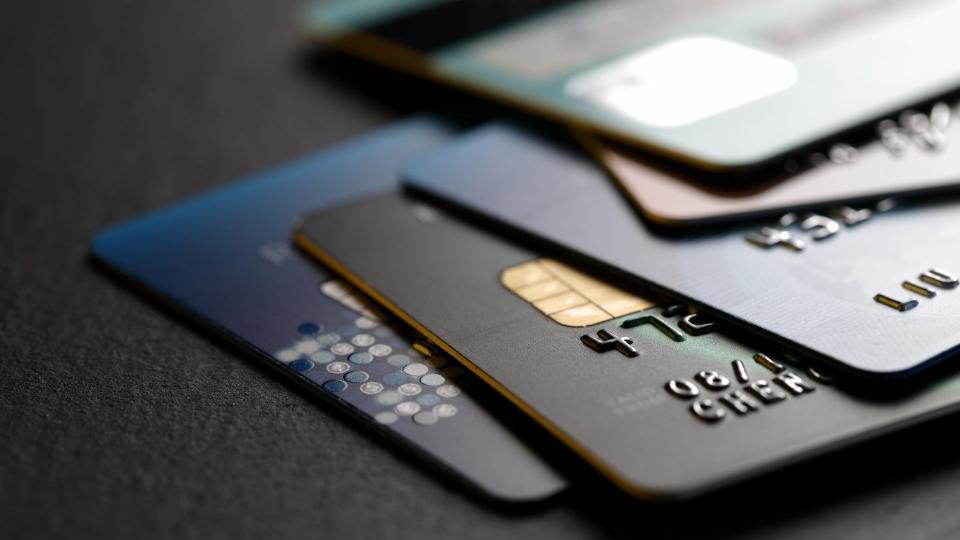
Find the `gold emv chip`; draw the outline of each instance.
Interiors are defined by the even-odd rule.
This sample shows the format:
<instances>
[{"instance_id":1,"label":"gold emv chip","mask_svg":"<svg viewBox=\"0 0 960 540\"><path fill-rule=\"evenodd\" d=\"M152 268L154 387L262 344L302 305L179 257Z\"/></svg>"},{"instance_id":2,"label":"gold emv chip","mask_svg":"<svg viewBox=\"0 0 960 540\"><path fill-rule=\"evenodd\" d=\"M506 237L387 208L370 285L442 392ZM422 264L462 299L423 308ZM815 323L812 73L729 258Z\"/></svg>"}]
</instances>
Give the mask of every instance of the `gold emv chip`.
<instances>
[{"instance_id":1,"label":"gold emv chip","mask_svg":"<svg viewBox=\"0 0 960 540\"><path fill-rule=\"evenodd\" d=\"M644 298L634 295L589 276L571 267L550 258L542 258L505 269L500 276L501 283L512 292L522 298L556 322L565 326L578 327L589 326L652 307L654 303Z\"/></svg>"}]
</instances>

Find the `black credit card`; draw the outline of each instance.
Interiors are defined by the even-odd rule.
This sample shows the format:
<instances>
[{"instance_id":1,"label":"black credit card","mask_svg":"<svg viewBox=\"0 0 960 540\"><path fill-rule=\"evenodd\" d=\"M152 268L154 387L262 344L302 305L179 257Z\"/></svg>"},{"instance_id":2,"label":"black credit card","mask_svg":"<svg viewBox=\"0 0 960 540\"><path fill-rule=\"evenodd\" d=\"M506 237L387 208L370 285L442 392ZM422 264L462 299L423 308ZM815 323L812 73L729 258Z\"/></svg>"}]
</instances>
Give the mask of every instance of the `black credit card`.
<instances>
[{"instance_id":1,"label":"black credit card","mask_svg":"<svg viewBox=\"0 0 960 540\"><path fill-rule=\"evenodd\" d=\"M457 128L436 118L422 117L397 124L331 150L322 151L226 187L111 228L97 236L92 247L95 257L142 289L208 327L362 423L490 497L515 502L539 501L563 490L566 482L480 402L504 401L478 384L475 378L442 356L427 357L411 343L416 339L388 318L381 320L364 301L289 245L290 226L306 211L378 191L395 189L397 168L409 158L453 136Z\"/></svg>"},{"instance_id":2,"label":"black credit card","mask_svg":"<svg viewBox=\"0 0 960 540\"><path fill-rule=\"evenodd\" d=\"M935 205L890 207L889 200L870 207L838 208L829 213L787 214L765 226L719 230L681 238L660 234L641 219L601 169L573 145L548 139L508 124L493 124L478 129L413 162L404 172L408 185L574 255L698 307L718 317L784 343L794 351L860 375L891 378L904 376L952 356L960 345L960 292L957 288L960 257L960 200L946 199Z\"/></svg>"},{"instance_id":3,"label":"black credit card","mask_svg":"<svg viewBox=\"0 0 960 540\"><path fill-rule=\"evenodd\" d=\"M914 393L874 400L845 391L840 380L799 360L728 337L718 322L680 306L653 303L645 293L599 280L558 260L548 259L418 201L395 194L385 194L309 215L296 237L297 244L357 286L515 402L627 492L640 497L659 498L689 496L953 410L960 404L960 376L949 376Z\"/></svg>"}]
</instances>

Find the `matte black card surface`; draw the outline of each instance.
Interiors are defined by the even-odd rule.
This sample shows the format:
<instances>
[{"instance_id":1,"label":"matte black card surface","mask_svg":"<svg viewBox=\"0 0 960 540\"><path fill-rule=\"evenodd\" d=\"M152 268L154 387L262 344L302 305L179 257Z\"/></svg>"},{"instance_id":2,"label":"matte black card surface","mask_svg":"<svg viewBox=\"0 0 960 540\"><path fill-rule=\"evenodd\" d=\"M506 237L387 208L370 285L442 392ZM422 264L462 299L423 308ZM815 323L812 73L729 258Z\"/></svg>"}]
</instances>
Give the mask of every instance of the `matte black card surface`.
<instances>
[{"instance_id":1,"label":"matte black card surface","mask_svg":"<svg viewBox=\"0 0 960 540\"><path fill-rule=\"evenodd\" d=\"M420 118L398 124L332 150L320 152L241 182L109 229L97 237L92 248L96 257L143 288L191 316L357 419L492 497L517 502L543 499L563 489L566 482L476 400L477 380L443 357L426 358L410 344L414 337L399 331L390 320L380 320L348 289L289 245L290 226L306 211L373 192L395 189L397 167L414 155L442 142L455 132L454 128L435 119Z\"/></svg>"},{"instance_id":2,"label":"matte black card surface","mask_svg":"<svg viewBox=\"0 0 960 540\"><path fill-rule=\"evenodd\" d=\"M869 208L841 208L830 214L788 215L766 227L728 230L680 239L659 235L643 223L601 170L573 146L548 141L509 125L497 124L481 128L414 162L405 173L409 185L585 258L753 331L781 340L794 350L865 376L903 376L951 356L960 344L960 291L957 278L960 264L960 201L948 199L937 205L890 209L886 204Z\"/></svg>"},{"instance_id":3,"label":"matte black card surface","mask_svg":"<svg viewBox=\"0 0 960 540\"><path fill-rule=\"evenodd\" d=\"M775 353L732 340L711 319L678 306L654 306L645 296L596 280L564 264L537 255L429 207L398 195L383 195L309 216L297 237L298 244L343 275L496 387L629 493L647 498L688 496L955 409L960 401L960 377L952 376L911 396L874 402L845 393L826 374Z\"/></svg>"}]
</instances>

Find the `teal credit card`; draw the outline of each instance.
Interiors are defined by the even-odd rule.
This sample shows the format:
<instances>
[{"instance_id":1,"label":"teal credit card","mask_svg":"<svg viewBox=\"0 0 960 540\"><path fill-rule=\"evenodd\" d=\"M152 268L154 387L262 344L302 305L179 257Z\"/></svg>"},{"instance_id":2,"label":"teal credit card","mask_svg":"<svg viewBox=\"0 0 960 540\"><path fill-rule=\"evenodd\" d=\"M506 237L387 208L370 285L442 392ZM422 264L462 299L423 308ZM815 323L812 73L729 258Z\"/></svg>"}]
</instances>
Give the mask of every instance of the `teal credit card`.
<instances>
[{"instance_id":1,"label":"teal credit card","mask_svg":"<svg viewBox=\"0 0 960 540\"><path fill-rule=\"evenodd\" d=\"M313 0L306 11L306 24L312 35L365 58L478 92L550 117L710 169L726 171L748 171L890 113L925 102L960 86L960 65L956 61L956 24L960 17L960 4L950 0L895 1L885 0L539 0Z\"/></svg>"}]
</instances>

